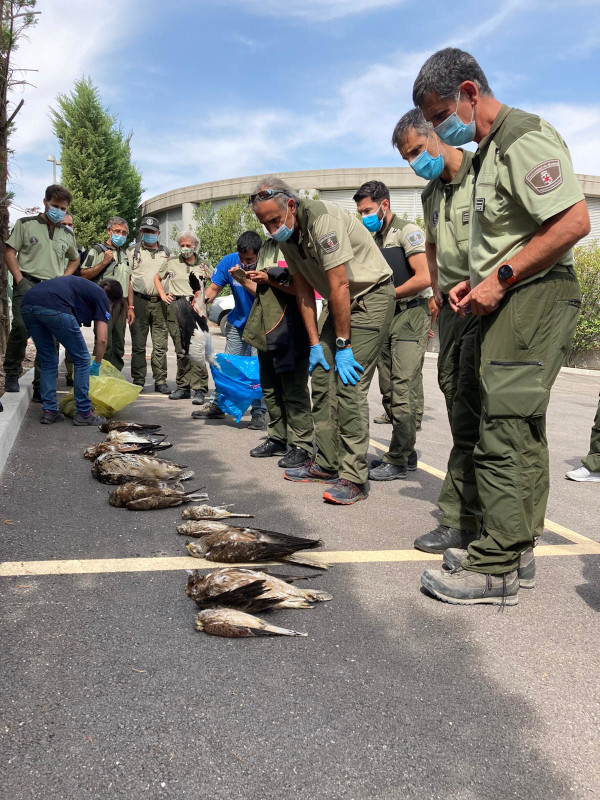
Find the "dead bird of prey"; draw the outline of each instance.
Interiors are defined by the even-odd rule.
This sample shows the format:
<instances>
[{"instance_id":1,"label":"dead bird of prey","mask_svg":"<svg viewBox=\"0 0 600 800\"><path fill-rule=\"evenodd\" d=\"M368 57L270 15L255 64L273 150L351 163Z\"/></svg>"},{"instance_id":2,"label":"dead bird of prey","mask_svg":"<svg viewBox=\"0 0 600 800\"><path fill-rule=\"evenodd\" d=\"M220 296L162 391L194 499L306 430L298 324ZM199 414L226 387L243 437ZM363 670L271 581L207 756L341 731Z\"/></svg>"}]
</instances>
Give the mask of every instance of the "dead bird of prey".
<instances>
[{"instance_id":1,"label":"dead bird of prey","mask_svg":"<svg viewBox=\"0 0 600 800\"><path fill-rule=\"evenodd\" d=\"M219 606L224 607L237 608L250 612L259 612L268 608L314 608L310 603L330 601L333 597L326 592L314 589L301 589L291 585L294 581L304 579L296 576L278 577L263 571L233 567L216 570L203 576L196 570L187 578L186 593L201 608L215 607Z\"/></svg>"},{"instance_id":2,"label":"dead bird of prey","mask_svg":"<svg viewBox=\"0 0 600 800\"><path fill-rule=\"evenodd\" d=\"M196 502L207 498L207 494L198 489L186 493L182 490L181 485L177 488L164 483L160 486L150 485L138 482L128 482L118 486L109 493L109 503L116 507L125 507L131 510L146 510L150 509L172 507L188 502Z\"/></svg>"},{"instance_id":3,"label":"dead bird of prey","mask_svg":"<svg viewBox=\"0 0 600 800\"><path fill-rule=\"evenodd\" d=\"M298 555L297 551L315 548L321 545L323 541L290 536L276 532L258 529L227 526L227 529L202 536L198 542L187 542L186 548L191 556L201 558L220 563L239 563L269 560L280 560L322 569L328 569L329 565L312 559L307 554ZM214 522L209 524L220 525Z\"/></svg>"},{"instance_id":4,"label":"dead bird of prey","mask_svg":"<svg viewBox=\"0 0 600 800\"><path fill-rule=\"evenodd\" d=\"M302 633L274 626L255 616L233 609L209 609L198 612L196 623L196 629L215 636L237 638L278 635L287 636L297 636L306 637L308 633Z\"/></svg>"},{"instance_id":5,"label":"dead bird of prey","mask_svg":"<svg viewBox=\"0 0 600 800\"><path fill-rule=\"evenodd\" d=\"M102 432L107 433L111 431L131 431L135 430L140 431L145 430L149 431L154 430L159 430L162 426L159 424L149 424L133 422L129 422L120 420L108 420L98 427Z\"/></svg>"},{"instance_id":6,"label":"dead bird of prey","mask_svg":"<svg viewBox=\"0 0 600 800\"><path fill-rule=\"evenodd\" d=\"M105 441L87 448L84 452L84 457L90 460L94 460L99 456L105 453L138 453L151 455L158 451L170 448L172 445L167 442L156 444L150 442L140 443L129 443L107 442Z\"/></svg>"},{"instance_id":7,"label":"dead bird of prey","mask_svg":"<svg viewBox=\"0 0 600 800\"><path fill-rule=\"evenodd\" d=\"M111 443L128 444L134 443L139 444L149 444L159 445L165 443L166 438L166 434L141 434L134 431L110 431L106 437L106 441ZM167 446L171 446L168 442Z\"/></svg>"},{"instance_id":8,"label":"dead bird of prey","mask_svg":"<svg viewBox=\"0 0 600 800\"><path fill-rule=\"evenodd\" d=\"M102 483L111 484L120 484L139 479L176 480L187 480L194 476L194 472L186 467L157 457L140 454L126 453L106 453L96 458L92 467L92 475Z\"/></svg>"},{"instance_id":9,"label":"dead bird of prey","mask_svg":"<svg viewBox=\"0 0 600 800\"><path fill-rule=\"evenodd\" d=\"M227 523L210 520L189 520L177 526L177 531L180 535L189 536L195 538L201 537L229 530L231 526Z\"/></svg>"},{"instance_id":10,"label":"dead bird of prey","mask_svg":"<svg viewBox=\"0 0 600 800\"><path fill-rule=\"evenodd\" d=\"M238 513L228 511L226 506L219 506L215 507L207 505L193 506L187 508L182 511L182 518L186 520L198 520L223 519L231 517L244 518L252 518L255 515Z\"/></svg>"},{"instance_id":11,"label":"dead bird of prey","mask_svg":"<svg viewBox=\"0 0 600 800\"><path fill-rule=\"evenodd\" d=\"M181 346L185 354L195 366L206 367L207 363L214 363L211 344L211 337L208 324L204 294L204 287L194 274L190 274L190 285L195 294L191 305L185 297L175 300L175 312L180 334Z\"/></svg>"}]
</instances>

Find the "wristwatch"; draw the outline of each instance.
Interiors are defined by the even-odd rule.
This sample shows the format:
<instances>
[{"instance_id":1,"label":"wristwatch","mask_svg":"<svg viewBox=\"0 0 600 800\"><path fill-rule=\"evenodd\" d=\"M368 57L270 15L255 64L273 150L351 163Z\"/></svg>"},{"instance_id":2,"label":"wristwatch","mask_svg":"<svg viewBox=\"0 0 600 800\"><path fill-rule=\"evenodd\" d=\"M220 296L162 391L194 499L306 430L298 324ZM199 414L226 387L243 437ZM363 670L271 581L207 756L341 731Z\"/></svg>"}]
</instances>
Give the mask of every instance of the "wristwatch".
<instances>
[{"instance_id":1,"label":"wristwatch","mask_svg":"<svg viewBox=\"0 0 600 800\"><path fill-rule=\"evenodd\" d=\"M517 282L517 278L514 276L514 272L513 267L507 263L502 265L498 269L498 277L505 282L510 286Z\"/></svg>"},{"instance_id":2,"label":"wristwatch","mask_svg":"<svg viewBox=\"0 0 600 800\"><path fill-rule=\"evenodd\" d=\"M347 347L351 345L351 342L350 338L346 339L342 337L337 337L335 341L337 349L342 349Z\"/></svg>"}]
</instances>

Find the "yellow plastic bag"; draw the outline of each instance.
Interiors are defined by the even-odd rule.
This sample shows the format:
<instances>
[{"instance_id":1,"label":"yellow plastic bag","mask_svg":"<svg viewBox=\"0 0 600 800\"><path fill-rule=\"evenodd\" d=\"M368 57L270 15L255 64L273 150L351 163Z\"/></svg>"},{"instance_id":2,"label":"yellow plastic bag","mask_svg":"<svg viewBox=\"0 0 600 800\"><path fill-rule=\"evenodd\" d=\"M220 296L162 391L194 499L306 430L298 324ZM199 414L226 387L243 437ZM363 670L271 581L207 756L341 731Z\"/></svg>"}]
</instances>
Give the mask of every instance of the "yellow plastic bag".
<instances>
[{"instance_id":1,"label":"yellow plastic bag","mask_svg":"<svg viewBox=\"0 0 600 800\"><path fill-rule=\"evenodd\" d=\"M89 396L94 412L108 418L112 417L116 412L121 410L131 403L136 400L143 387L134 385L126 380L120 372L110 362L102 360L98 376L89 376ZM59 403L60 410L66 415L72 418L75 414L76 408L73 389Z\"/></svg>"}]
</instances>

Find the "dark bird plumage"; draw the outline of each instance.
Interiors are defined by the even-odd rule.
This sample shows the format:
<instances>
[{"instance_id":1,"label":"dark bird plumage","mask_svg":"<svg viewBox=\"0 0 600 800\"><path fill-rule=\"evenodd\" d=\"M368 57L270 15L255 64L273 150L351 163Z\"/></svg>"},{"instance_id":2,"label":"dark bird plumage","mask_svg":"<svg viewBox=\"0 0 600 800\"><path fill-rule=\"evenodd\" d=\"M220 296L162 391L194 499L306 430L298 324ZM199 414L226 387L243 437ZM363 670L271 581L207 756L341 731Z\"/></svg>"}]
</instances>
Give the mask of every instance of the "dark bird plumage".
<instances>
[{"instance_id":1,"label":"dark bird plumage","mask_svg":"<svg viewBox=\"0 0 600 800\"><path fill-rule=\"evenodd\" d=\"M207 498L207 495L200 490L185 492L177 488L158 481L154 483L162 483L162 485L150 485L138 482L130 482L119 485L109 493L109 503L116 507L125 507L131 510L145 510L177 506L187 502L195 502Z\"/></svg>"},{"instance_id":2,"label":"dark bird plumage","mask_svg":"<svg viewBox=\"0 0 600 800\"><path fill-rule=\"evenodd\" d=\"M133 430L158 430L162 426L159 424L150 424L124 421L120 420L108 420L98 427L102 432L107 433L114 430L120 431Z\"/></svg>"},{"instance_id":3,"label":"dark bird plumage","mask_svg":"<svg viewBox=\"0 0 600 800\"><path fill-rule=\"evenodd\" d=\"M307 637L308 633L302 633L270 625L259 618L238 610L221 608L223 609L209 609L198 612L196 623L196 629L211 635L234 638L240 638L275 635Z\"/></svg>"},{"instance_id":4,"label":"dark bird plumage","mask_svg":"<svg viewBox=\"0 0 600 800\"><path fill-rule=\"evenodd\" d=\"M111 484L121 484L139 479L150 480L186 480L194 476L194 472L186 467L175 463L152 456L128 453L106 453L96 458L92 467L92 475L102 483Z\"/></svg>"}]
</instances>

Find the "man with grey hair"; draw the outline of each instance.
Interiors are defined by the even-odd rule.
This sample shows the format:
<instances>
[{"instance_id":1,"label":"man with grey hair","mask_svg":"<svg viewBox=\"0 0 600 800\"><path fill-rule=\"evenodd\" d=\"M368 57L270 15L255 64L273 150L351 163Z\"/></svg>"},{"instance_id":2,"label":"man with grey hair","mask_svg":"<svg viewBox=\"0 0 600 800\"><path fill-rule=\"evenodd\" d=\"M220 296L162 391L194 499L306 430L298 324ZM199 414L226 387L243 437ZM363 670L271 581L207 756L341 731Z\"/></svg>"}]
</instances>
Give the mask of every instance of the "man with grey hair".
<instances>
[{"instance_id":1,"label":"man with grey hair","mask_svg":"<svg viewBox=\"0 0 600 800\"><path fill-rule=\"evenodd\" d=\"M545 420L550 391L571 342L582 301L573 266L573 245L591 230L585 200L563 139L544 119L502 104L494 97L482 69L470 54L455 48L447 48L432 55L422 67L413 87L413 99L444 144L458 146L474 140L480 145L472 163L475 179L469 212L469 278L456 284L448 294L452 309L463 317L470 312L479 318L479 369L482 409L479 436L473 455L482 519L480 535L466 550L449 548L444 554L445 569L424 571L422 586L440 600L462 604L486 603L515 605L518 601L519 571L532 562L534 538L542 534L549 487L549 468Z\"/></svg>"},{"instance_id":2,"label":"man with grey hair","mask_svg":"<svg viewBox=\"0 0 600 800\"><path fill-rule=\"evenodd\" d=\"M356 217L330 202L301 198L280 178L271 177L260 180L250 200L254 213L280 247L288 266L310 345L309 372L312 376L312 396L317 456L305 465L285 472L285 479L301 482L323 482L328 484L322 498L329 502L347 505L366 498L367 463L366 458L369 443L368 390L394 311L394 293L391 270L369 232ZM328 300L328 314L319 337L317 325L315 290Z\"/></svg>"},{"instance_id":3,"label":"man with grey hair","mask_svg":"<svg viewBox=\"0 0 600 800\"><path fill-rule=\"evenodd\" d=\"M417 537L414 547L425 552L440 553L451 547L464 548L477 536L482 521L473 463L473 450L478 438L481 404L475 352L479 318L472 314L462 317L454 312L448 303L448 294L455 285L469 277L468 255L469 207L473 183L472 161L473 153L443 144L419 109L411 109L398 122L393 133L392 142L417 175L429 181L421 196L424 214L426 237L425 249L434 293L439 309L439 330L440 350L437 361L439 386L444 394L453 438L453 446L438 503L442 516L440 524L436 529Z\"/></svg>"},{"instance_id":4,"label":"man with grey hair","mask_svg":"<svg viewBox=\"0 0 600 800\"><path fill-rule=\"evenodd\" d=\"M208 372L206 367L200 367L193 364L182 348L180 330L176 315L174 301L182 297L192 299L196 291L204 290L205 283L210 281L211 270L198 253L199 239L190 231L185 231L176 238L181 253L169 257L161 266L154 278L155 287L161 299L165 305L168 330L174 345L177 361L176 389L168 395L171 400L189 399L193 395L193 403L200 406L203 402L208 388Z\"/></svg>"},{"instance_id":5,"label":"man with grey hair","mask_svg":"<svg viewBox=\"0 0 600 800\"><path fill-rule=\"evenodd\" d=\"M121 372L124 366L125 336L126 324L132 325L135 319L133 297L133 290L131 284L131 271L125 247L129 231L128 223L122 217L114 216L107 223L107 237L104 242L95 244L89 249L79 272L82 277L97 283L104 279L110 278L119 282L123 291L123 297L127 299L127 313L112 315L108 325L108 342L104 357Z\"/></svg>"}]
</instances>

